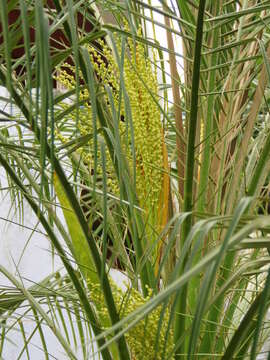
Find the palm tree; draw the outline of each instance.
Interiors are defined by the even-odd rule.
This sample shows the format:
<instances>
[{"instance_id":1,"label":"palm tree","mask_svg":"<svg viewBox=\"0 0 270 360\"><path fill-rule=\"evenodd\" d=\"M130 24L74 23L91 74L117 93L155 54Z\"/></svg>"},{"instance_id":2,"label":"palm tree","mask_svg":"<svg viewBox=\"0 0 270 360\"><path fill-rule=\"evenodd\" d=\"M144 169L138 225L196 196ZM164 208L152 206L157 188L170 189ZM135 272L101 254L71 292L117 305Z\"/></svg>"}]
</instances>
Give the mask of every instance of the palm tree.
<instances>
[{"instance_id":1,"label":"palm tree","mask_svg":"<svg viewBox=\"0 0 270 360\"><path fill-rule=\"evenodd\" d=\"M45 329L50 328L67 357L73 359L88 359L96 355L103 359L225 359L255 359L260 352L267 354L268 322L267 312L270 300L268 191L270 164L268 157L270 142L268 121L270 62L269 31L270 1L229 1L217 0L171 1L61 1L21 0L8 2L1 0L0 85L6 87L9 96L3 100L17 110L10 114L1 110L0 163L6 173L9 193L22 214L24 210L21 200L29 205L63 264L64 270L58 271L27 289L21 280L0 264L0 270L13 286L1 288L1 358L12 328L17 327L25 343L17 358L31 356L29 345L34 334L38 332L45 359L51 358L50 341ZM127 278L124 291L111 277L111 269L117 265ZM29 335L24 331L29 315L36 328ZM159 32L166 35L167 47L160 41Z\"/></svg>"}]
</instances>

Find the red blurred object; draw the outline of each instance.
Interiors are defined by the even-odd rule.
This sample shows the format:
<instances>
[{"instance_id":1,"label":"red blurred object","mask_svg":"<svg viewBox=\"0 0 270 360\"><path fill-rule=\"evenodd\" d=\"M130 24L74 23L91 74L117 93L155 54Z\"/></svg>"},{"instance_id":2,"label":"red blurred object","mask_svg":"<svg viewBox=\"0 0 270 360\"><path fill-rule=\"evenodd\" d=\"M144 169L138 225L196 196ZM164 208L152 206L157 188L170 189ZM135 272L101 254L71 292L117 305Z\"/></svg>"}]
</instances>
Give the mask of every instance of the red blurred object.
<instances>
[{"instance_id":1,"label":"red blurred object","mask_svg":"<svg viewBox=\"0 0 270 360\"><path fill-rule=\"evenodd\" d=\"M11 52L12 58L13 67L17 60L21 58L25 53L23 33L21 21L21 14L18 2L18 9L10 11L8 14L8 23L11 29L11 34L15 34L15 30L21 30L21 36L17 36L18 40L13 44ZM50 35L50 47L51 55L70 46L69 40L63 30L57 30ZM93 25L81 12L77 12L77 31L83 30L84 33L90 33L93 29ZM25 64L21 64L16 66L14 70L17 76L21 76L25 74L26 68ZM47 0L44 6L47 10L48 14L52 11L56 11L55 5L53 0ZM30 43L33 45L35 42L35 30L33 26L30 26L29 32L30 38ZM32 6L29 10L29 20L33 19L34 15L34 9ZM2 25L0 21L0 47L3 43ZM72 63L72 60L69 56L65 61ZM54 82L54 88L56 85ZM1 62L1 56L0 59Z\"/></svg>"}]
</instances>

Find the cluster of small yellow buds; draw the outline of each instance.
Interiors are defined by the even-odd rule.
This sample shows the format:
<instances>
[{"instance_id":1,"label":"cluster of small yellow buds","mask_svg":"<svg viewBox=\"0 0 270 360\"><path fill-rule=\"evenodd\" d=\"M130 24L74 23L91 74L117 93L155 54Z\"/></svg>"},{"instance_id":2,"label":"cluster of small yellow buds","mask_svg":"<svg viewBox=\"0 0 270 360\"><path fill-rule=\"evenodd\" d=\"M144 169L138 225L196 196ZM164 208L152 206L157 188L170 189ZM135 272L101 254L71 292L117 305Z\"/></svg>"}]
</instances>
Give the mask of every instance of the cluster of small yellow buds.
<instances>
[{"instance_id":1,"label":"cluster of small yellow buds","mask_svg":"<svg viewBox=\"0 0 270 360\"><path fill-rule=\"evenodd\" d=\"M168 330L168 326L170 315L169 307L163 313L163 305L156 307L144 320L142 320L126 333L125 335L132 357L137 360L141 360L145 359L145 350L147 348L148 360L160 360L167 357L172 351L174 347L173 336L172 330ZM152 298L153 294L149 288L149 295L144 299L140 292L130 287L125 291L121 289L110 279L111 286L118 313L121 319L129 315ZM103 324L109 327L110 325L110 321L105 301L99 286L89 282L88 286L90 299L96 304L97 312ZM159 349L156 354L155 348L157 336ZM163 316L162 327L158 329L161 316Z\"/></svg>"},{"instance_id":2,"label":"cluster of small yellow buds","mask_svg":"<svg viewBox=\"0 0 270 360\"><path fill-rule=\"evenodd\" d=\"M159 108L157 104L158 100L158 85L150 61L145 55L145 51L142 44L135 44L130 38L127 42L127 50L123 67L123 74L125 86L129 99L134 134L136 158L136 188L139 199L140 206L145 209L148 218L157 218L153 214L157 212L158 202L159 202L163 176L162 127ZM132 153L130 128L127 124L123 95L121 103L119 105L120 80L120 71L118 66L109 47L105 44L103 40L99 40L99 45L102 51L89 45L87 47L97 77L100 81L101 85L110 87L113 95L114 106L116 110L120 106L121 112L120 117L125 121L119 121L119 127L122 138L122 146L129 161L131 170L133 168L132 163ZM79 117L78 126L81 134L85 135L93 132L91 106L86 102L82 109L79 110ZM77 80L65 70L60 70L56 79L68 89L74 89ZM110 177L109 190L117 195L119 191L116 178ZM80 92L80 100L89 98L88 90L85 89ZM112 163L109 162L107 166L108 171L114 172ZM74 75L75 70L71 65L65 64L64 67L70 69ZM90 158L89 154L84 154L83 159L89 161ZM117 41L117 48L120 53L120 41ZM75 111L69 115L75 119L76 115ZM89 153L89 147L85 150ZM106 158L109 159L109 153ZM124 140L128 138L128 142ZM155 223L151 225L155 227Z\"/></svg>"},{"instance_id":3,"label":"cluster of small yellow buds","mask_svg":"<svg viewBox=\"0 0 270 360\"><path fill-rule=\"evenodd\" d=\"M158 83L149 60L145 55L144 45L138 43L134 47L133 39L128 40L129 57L126 57L124 67L124 78L127 91L129 97L133 124L135 142L136 158L136 186L140 204L141 207L146 210L147 221L146 228L146 234L149 239L153 238L153 229L158 231L158 211L160 196L162 189L163 174L162 169L164 168L163 161L162 128L160 112L158 105Z\"/></svg>"}]
</instances>

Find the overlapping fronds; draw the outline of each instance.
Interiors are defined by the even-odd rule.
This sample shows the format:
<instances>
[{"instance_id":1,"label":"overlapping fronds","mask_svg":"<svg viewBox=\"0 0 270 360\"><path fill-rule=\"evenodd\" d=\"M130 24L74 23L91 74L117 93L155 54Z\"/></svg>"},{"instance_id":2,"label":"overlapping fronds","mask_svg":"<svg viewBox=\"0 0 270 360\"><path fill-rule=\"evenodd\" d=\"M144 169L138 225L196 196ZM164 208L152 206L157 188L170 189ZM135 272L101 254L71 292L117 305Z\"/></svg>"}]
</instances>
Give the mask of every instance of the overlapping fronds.
<instances>
[{"instance_id":1,"label":"overlapping fronds","mask_svg":"<svg viewBox=\"0 0 270 360\"><path fill-rule=\"evenodd\" d=\"M0 357L4 359L16 331L23 340L23 347L16 356L31 358L31 342L38 332L43 355L49 360L52 350L47 332L49 327L67 358L137 359L254 359L260 353L268 354L270 285L269 258L269 185L270 163L269 159L270 1L176 0L82 1L0 0L0 84L6 95L1 98L0 163L6 173L7 185L3 191L10 193L14 212L18 210L23 222L24 204L28 204L64 268L33 287L25 287L23 280L0 265L0 272L13 285L0 287L1 325ZM124 273L126 280L122 287L112 277L113 267ZM29 318L35 326L29 333L26 323Z\"/></svg>"}]
</instances>

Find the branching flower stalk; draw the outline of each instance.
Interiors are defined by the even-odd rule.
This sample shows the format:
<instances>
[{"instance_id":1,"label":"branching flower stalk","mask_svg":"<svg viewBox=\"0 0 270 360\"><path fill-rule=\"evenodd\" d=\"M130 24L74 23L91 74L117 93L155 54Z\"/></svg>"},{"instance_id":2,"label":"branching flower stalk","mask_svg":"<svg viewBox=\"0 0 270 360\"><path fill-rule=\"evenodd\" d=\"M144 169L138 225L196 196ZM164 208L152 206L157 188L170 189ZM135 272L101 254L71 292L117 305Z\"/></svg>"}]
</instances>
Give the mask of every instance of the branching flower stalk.
<instances>
[{"instance_id":1,"label":"branching flower stalk","mask_svg":"<svg viewBox=\"0 0 270 360\"><path fill-rule=\"evenodd\" d=\"M160 111L152 96L158 101L158 85L149 60L145 57L143 45L138 44L134 47L132 40L128 40L128 54L125 59L123 72L125 84L129 98L133 124L136 159L136 174L132 174L136 179L136 188L140 206L146 211L147 233L150 243L161 230L161 226L164 222L163 217L167 218L167 203L168 199L164 199L164 194L168 198L168 190L164 186L168 187L168 183L165 178L168 177L168 162L161 120ZM113 95L114 109L120 108L120 114L118 114L118 123L122 144L122 150L128 160L131 169L133 170L131 140L131 133L127 123L123 99L119 105L119 90L120 78L119 69L109 47L100 39L99 44L102 48L102 54L92 46L87 47L96 74L104 88L109 87ZM84 105L79 110L79 120L78 127L82 136L93 133L91 117L91 105L88 101L89 95L87 88L80 91L80 101L84 101ZM74 78L74 66L65 63L58 73L56 78L66 89L74 89L76 82ZM89 167L89 173L94 171L93 140L91 140L81 152L84 163ZM113 170L113 165L110 160L108 164L108 188L114 194L119 196L119 186ZM102 175L102 169L99 161L96 175ZM67 141L64 136L59 134L58 138L62 141ZM75 120L76 115L75 111L68 115ZM68 108L69 104L60 104L64 110ZM140 79L144 80L144 85Z\"/></svg>"},{"instance_id":2,"label":"branching flower stalk","mask_svg":"<svg viewBox=\"0 0 270 360\"><path fill-rule=\"evenodd\" d=\"M134 136L136 158L135 171L132 175L136 180L136 190L140 205L145 211L145 236L150 247L167 222L169 189L168 159L161 119L160 109L157 105L158 97L158 84L150 62L145 56L143 44L134 44L132 40L127 40L127 55L126 53L123 69L124 82L129 100ZM119 109L118 122L122 150L128 161L131 172L134 168L133 163L131 134L123 101L120 95L120 75L119 68L110 49L103 40L99 40L98 44L102 49L102 53L92 46L88 45L87 49L97 77L101 85L99 91L104 91L107 103L111 101L107 90L112 94L114 110ZM145 346L154 359L162 359L163 346L167 355L174 348L172 331L167 332L167 325L163 325L158 335L158 325L162 310L160 306L147 318L126 334L126 338L130 348L132 358L137 360L144 359ZM125 293L112 281L111 282L114 297L121 318L126 316L138 307L148 301L153 294L150 290L147 298L143 297L140 292L134 289L129 289ZM92 108L89 102L89 91L84 87L79 93L79 101L83 103L79 110L78 128L82 136L93 134L92 115ZM109 324L109 320L103 294L98 284L89 283L88 288L90 297L103 324ZM63 87L69 90L73 90L77 84L74 76L74 66L65 63L58 71L56 79ZM118 182L112 161L106 149L107 169L107 185L110 192L116 196L120 196ZM93 138L79 151L84 163L88 167L90 176L92 176L95 166L93 146ZM160 260L161 247L161 242L154 253L153 261ZM62 142L68 142L68 138L56 129L56 136ZM103 172L101 161L97 161L97 177L101 177ZM159 346L161 351L155 356L155 347L157 333L159 338ZM164 314L163 324L168 324L169 310L167 309ZM61 111L67 110L70 105L66 103L61 103ZM76 122L76 110L67 115ZM101 160L101 153L98 149L97 158ZM120 53L120 40L116 45Z\"/></svg>"}]
</instances>

